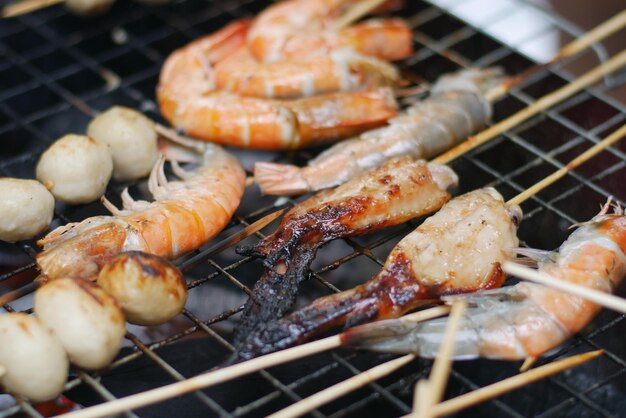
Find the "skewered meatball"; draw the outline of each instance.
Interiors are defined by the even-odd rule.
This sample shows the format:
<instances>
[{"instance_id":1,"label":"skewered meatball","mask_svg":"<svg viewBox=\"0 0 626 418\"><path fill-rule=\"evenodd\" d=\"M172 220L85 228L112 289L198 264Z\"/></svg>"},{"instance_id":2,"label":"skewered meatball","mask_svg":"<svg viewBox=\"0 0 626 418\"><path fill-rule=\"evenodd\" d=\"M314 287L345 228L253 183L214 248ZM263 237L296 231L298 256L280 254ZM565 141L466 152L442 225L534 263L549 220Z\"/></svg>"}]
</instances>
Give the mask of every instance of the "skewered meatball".
<instances>
[{"instance_id":1,"label":"skewered meatball","mask_svg":"<svg viewBox=\"0 0 626 418\"><path fill-rule=\"evenodd\" d=\"M130 180L144 177L149 174L158 157L157 136L155 129L154 122L141 113L129 108L118 106L114 106L92 120L88 127L88 135L101 143L107 144L112 155L114 166L113 177L117 180Z\"/></svg>"},{"instance_id":2,"label":"skewered meatball","mask_svg":"<svg viewBox=\"0 0 626 418\"><path fill-rule=\"evenodd\" d=\"M99 143L88 137L81 135L69 134L59 139L43 153L36 167L36 178L50 188L52 194L59 200L72 204L87 203L98 199L104 192L112 173L113 165L111 157L106 145Z\"/></svg>"},{"instance_id":3,"label":"skewered meatball","mask_svg":"<svg viewBox=\"0 0 626 418\"><path fill-rule=\"evenodd\" d=\"M0 240L12 242L32 238L47 228L53 216L54 206L54 199L52 195L42 184L34 180L7 178L0 178Z\"/></svg>"},{"instance_id":4,"label":"skewered meatball","mask_svg":"<svg viewBox=\"0 0 626 418\"><path fill-rule=\"evenodd\" d=\"M128 322L140 325L156 325L166 322L181 312L185 304L187 296L187 288L181 273L171 262L156 256L135 251L120 254L102 268L97 283L115 297L122 306Z\"/></svg>"},{"instance_id":5,"label":"skewered meatball","mask_svg":"<svg viewBox=\"0 0 626 418\"><path fill-rule=\"evenodd\" d=\"M125 322L123 313L115 299L105 291L90 283L81 280L59 279L50 282L42 287L35 293L34 308L35 313L42 323L52 329L61 341L72 363L86 369L98 369L108 365L120 349L121 342L125 332Z\"/></svg>"},{"instance_id":6,"label":"skewered meatball","mask_svg":"<svg viewBox=\"0 0 626 418\"><path fill-rule=\"evenodd\" d=\"M62 392L68 373L69 363L64 349L58 338L36 318L22 313L0 314L0 364L6 368L6 373L0 377L0 384L9 392L26 397L35 402L53 399Z\"/></svg>"}]
</instances>

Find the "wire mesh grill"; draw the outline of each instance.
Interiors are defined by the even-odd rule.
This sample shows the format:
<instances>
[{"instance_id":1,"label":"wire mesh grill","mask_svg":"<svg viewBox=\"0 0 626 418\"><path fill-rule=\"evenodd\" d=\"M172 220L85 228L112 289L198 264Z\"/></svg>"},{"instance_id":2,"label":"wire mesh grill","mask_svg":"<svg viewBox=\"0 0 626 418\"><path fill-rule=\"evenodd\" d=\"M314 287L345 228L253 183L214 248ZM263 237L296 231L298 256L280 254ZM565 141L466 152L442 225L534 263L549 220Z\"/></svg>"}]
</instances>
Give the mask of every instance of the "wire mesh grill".
<instances>
[{"instance_id":1,"label":"wire mesh grill","mask_svg":"<svg viewBox=\"0 0 626 418\"><path fill-rule=\"evenodd\" d=\"M181 0L162 7L150 8L119 1L105 17L92 20L77 19L58 6L1 22L0 35L0 175L32 178L38 156L54 139L68 132L83 132L90 117L112 105L126 105L141 110L161 122L153 97L160 67L167 54L200 35L214 31L232 19L252 16L267 5L261 1L237 1ZM220 362L229 354L232 327L248 291L262 270L260 261L237 256L232 248L209 256L210 246L178 262L185 269L191 296L186 311L170 324L150 331L130 326L123 351L109 368L95 373L73 370L64 395L85 406L187 378ZM508 199L550 173L625 122L626 108L606 94L611 85L602 83L520 125L452 163L462 181L458 193L489 185L494 186ZM624 316L605 310L581 333L542 361L597 348L607 350L599 360L464 411L460 416L620 416L626 408L626 353ZM334 350L212 388L125 414L129 416L263 416L392 357L385 355ZM625 201L626 144L619 143L522 205L526 214L518 235L529 247L555 248L567 237L569 224L591 218L609 195ZM407 72L432 82L440 73L468 66L502 65L513 75L534 64L530 60L442 10L422 1L410 1L399 14L408 19L414 31L415 54L401 64ZM350 287L374 275L393 246L418 224L419 220L362 237L333 242L321 249L313 266L313 280L305 283L298 304L303 305L313 298ZM395 416L410 412L413 382L430 372L431 362L419 360L385 378L311 413L314 417ZM535 75L495 104L495 120L500 120L571 80L562 63ZM455 363L445 397L456 396L517 373L518 363L478 361ZM0 289L3 293L32 280L36 274L32 257L38 251L33 241L14 245L0 243L1 264ZM251 188L232 222L218 238L228 236L275 208L275 198L262 197ZM74 207L56 206L54 226L105 212L98 203ZM0 417L23 415L39 418L44 412L19 399L15 405L1 404ZM285 160L283 154L236 151L247 167L255 159ZM32 298L26 297L3 307L7 311L31 311ZM575 37L580 33L574 25L553 16L556 28ZM106 196L115 203L124 184L112 182ZM315 151L305 150L290 157L301 162L311 157ZM585 54L602 59L607 55L599 47ZM131 192L142 193L143 183L131 184ZM243 243L249 244L264 236L258 233Z\"/></svg>"}]
</instances>

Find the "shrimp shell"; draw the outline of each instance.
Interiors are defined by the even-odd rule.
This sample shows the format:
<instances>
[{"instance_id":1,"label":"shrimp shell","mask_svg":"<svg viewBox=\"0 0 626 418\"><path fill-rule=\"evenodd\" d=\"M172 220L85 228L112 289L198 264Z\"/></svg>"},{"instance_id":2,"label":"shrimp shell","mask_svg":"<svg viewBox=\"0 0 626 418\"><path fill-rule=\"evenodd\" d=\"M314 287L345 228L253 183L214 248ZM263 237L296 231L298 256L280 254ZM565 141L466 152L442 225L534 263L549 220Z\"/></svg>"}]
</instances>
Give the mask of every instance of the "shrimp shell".
<instances>
[{"instance_id":1,"label":"shrimp shell","mask_svg":"<svg viewBox=\"0 0 626 418\"><path fill-rule=\"evenodd\" d=\"M471 306L464 314L455 341L453 358L458 359L469 359L479 357L508 360L518 360L530 357L537 357L555 348L588 325L600 310L599 306L585 299L537 284L521 282L514 286L494 290L482 291L465 297ZM549 253L540 260L538 266L539 270L558 278L603 292L612 292L619 284L626 273L626 218L620 208L613 214L605 214L606 206L603 212L581 226L564 242L556 253ZM344 343L354 347L397 353L413 352L423 357L436 357L448 319L442 318L415 325L398 320L384 321L349 330ZM455 297L450 297L445 300L450 303Z\"/></svg>"},{"instance_id":2,"label":"shrimp shell","mask_svg":"<svg viewBox=\"0 0 626 418\"><path fill-rule=\"evenodd\" d=\"M176 174L183 181L167 181L163 170L164 158L160 159L155 165L149 179L149 188L156 201L134 201L125 189L122 195L123 210L119 210L105 200L105 205L113 212L113 216L98 216L87 218L81 222L68 224L55 229L37 243L44 248L37 256L37 261L42 273L51 279L63 277L95 280L102 265L113 256L124 251L138 250L172 259L200 247L222 230L238 207L245 187L245 172L237 159L217 145L200 143L192 146L202 154L195 156L195 162L200 165L192 171L187 171L174 164L173 168ZM185 151L184 157L194 155Z\"/></svg>"},{"instance_id":3,"label":"shrimp shell","mask_svg":"<svg viewBox=\"0 0 626 418\"><path fill-rule=\"evenodd\" d=\"M389 125L363 134L358 137L343 141L326 150L310 161L306 167L301 167L264 162L257 162L254 169L255 179L264 194L290 195L328 188L342 183L364 171L374 168L391 158L403 155L410 155L415 158L428 159L450 148L474 133L484 128L491 117L491 106L482 93L502 78L502 72L496 68L481 70L466 70L441 77L432 90L433 94L429 98L410 107L404 114L389 120Z\"/></svg>"}]
</instances>

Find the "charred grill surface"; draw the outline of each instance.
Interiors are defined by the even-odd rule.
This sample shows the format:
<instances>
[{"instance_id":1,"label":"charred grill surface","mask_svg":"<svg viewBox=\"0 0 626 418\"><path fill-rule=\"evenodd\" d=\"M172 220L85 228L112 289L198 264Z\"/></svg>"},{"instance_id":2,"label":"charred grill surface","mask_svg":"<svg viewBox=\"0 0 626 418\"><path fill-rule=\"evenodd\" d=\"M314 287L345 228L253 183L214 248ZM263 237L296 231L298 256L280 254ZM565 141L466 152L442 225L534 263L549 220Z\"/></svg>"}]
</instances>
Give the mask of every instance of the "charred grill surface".
<instances>
[{"instance_id":1,"label":"charred grill surface","mask_svg":"<svg viewBox=\"0 0 626 418\"><path fill-rule=\"evenodd\" d=\"M246 338L270 321L281 317L292 305L297 294L298 286L307 276L308 269L319 247L325 243L334 239L350 237L404 222L412 218L433 212L441 207L451 197L445 189L456 184L456 175L446 167L429 164L406 157L393 160L373 171L360 176L335 189L321 192L298 205L285 215L277 230L254 247L241 247L236 250L241 254L263 256L266 271L253 288L253 296L248 300L244 309L241 322L235 335L235 346L243 346Z\"/></svg>"}]
</instances>

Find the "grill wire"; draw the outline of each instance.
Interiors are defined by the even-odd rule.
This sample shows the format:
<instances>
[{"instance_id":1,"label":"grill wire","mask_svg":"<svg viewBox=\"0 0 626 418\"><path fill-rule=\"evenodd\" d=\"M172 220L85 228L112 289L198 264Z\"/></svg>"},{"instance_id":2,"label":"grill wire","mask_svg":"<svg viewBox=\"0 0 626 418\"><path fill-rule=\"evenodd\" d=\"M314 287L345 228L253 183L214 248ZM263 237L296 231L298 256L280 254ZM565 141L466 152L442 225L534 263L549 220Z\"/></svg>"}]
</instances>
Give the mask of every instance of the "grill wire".
<instances>
[{"instance_id":1,"label":"grill wire","mask_svg":"<svg viewBox=\"0 0 626 418\"><path fill-rule=\"evenodd\" d=\"M213 2L209 0L184 0L154 9L120 0L106 16L92 20L75 18L59 5L0 23L0 175L32 178L38 156L55 139L68 132L83 132L90 117L112 105L126 105L140 110L161 123L153 97L162 61L174 49L237 18L253 16L268 4L260 1ZM218 364L229 354L232 328L250 287L261 274L261 262L237 256L232 248L209 256L211 245L191 255L200 263L181 260L177 264L185 268L191 295L187 310L171 324L148 331L130 326L125 347L111 367L99 372L72 371L65 395L86 406L183 379ZM457 194L487 185L494 186L508 199L547 175L625 122L626 108L606 93L624 80L623 74L578 94L451 163L462 181ZM604 309L589 327L538 363L602 347L607 352L600 359L462 412L458 416L558 416L603 417L623 415L626 408L626 353L624 316ZM124 416L263 416L393 357L385 355L334 350L130 413ZM569 235L568 225L591 218L610 194L625 202L626 143L614 146L524 204L525 217L518 234L527 246L554 249ZM469 66L503 65L509 74L517 74L534 63L440 9L421 1L409 1L399 14L408 19L414 31L415 54L403 62L403 68L432 82L442 72ZM313 268L312 280L304 284L299 306L318 296L348 288L371 277L380 268L391 248L420 222L416 221L362 237L334 242L321 249ZM413 383L430 372L431 361L419 360L389 376L313 412L314 417L398 416L410 412ZM453 397L516 374L520 364L479 360L454 364L445 398ZM495 104L495 121L504 118L572 79L561 63L535 75ZM38 250L33 240L15 245L0 243L1 264L0 289L2 293L31 281L36 275L33 258ZM255 188L248 190L237 214L214 243L277 208L274 198L260 196ZM54 226L105 212L99 203L75 207L56 206ZM32 405L19 399L17 404L1 407L0 416L42 416ZM285 154L235 151L248 168L255 159L285 161ZM32 298L26 297L2 307L7 311L32 311ZM562 31L577 37L581 32L571 23L554 16L553 23ZM106 196L115 203L125 184L111 182ZM307 149L288 157L301 164L315 153ZM598 46L586 54L601 62L607 54ZM243 242L253 243L275 227L276 222ZM144 183L131 184L131 193L144 194Z\"/></svg>"}]
</instances>

